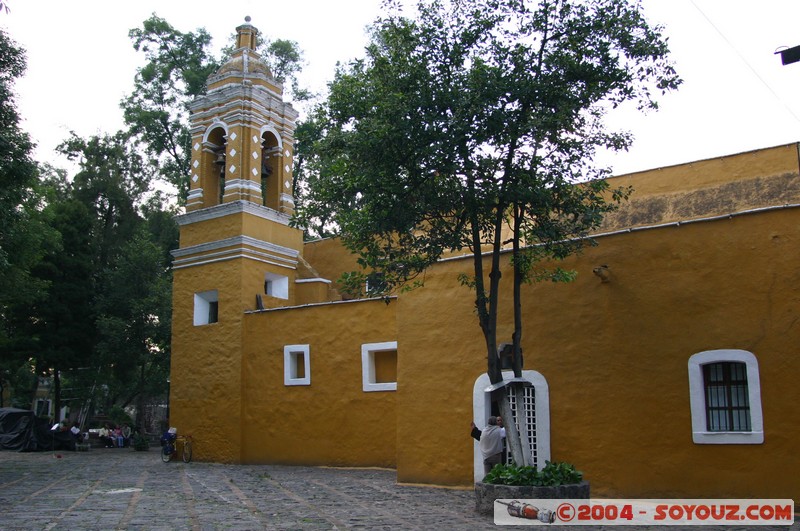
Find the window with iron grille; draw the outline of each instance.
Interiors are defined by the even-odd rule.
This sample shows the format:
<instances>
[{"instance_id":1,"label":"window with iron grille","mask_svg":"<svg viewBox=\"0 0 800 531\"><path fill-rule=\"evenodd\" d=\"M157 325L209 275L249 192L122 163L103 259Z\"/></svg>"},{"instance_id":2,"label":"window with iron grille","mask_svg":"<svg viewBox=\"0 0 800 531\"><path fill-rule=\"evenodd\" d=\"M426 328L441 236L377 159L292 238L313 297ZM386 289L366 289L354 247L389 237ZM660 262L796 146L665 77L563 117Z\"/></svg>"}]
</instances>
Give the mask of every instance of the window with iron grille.
<instances>
[{"instance_id":1,"label":"window with iron grille","mask_svg":"<svg viewBox=\"0 0 800 531\"><path fill-rule=\"evenodd\" d=\"M518 420L518 407L516 398L513 393L509 393L509 404L514 416L514 421L522 436L522 429L526 430L523 434L527 435L527 450L531 456L531 465L537 467L539 463L538 456L536 434L535 388L531 386L525 386L523 389L523 395L522 399L524 403L525 418L522 427ZM513 463L513 459L509 450L506 454L507 464Z\"/></svg>"},{"instance_id":2,"label":"window with iron grille","mask_svg":"<svg viewBox=\"0 0 800 531\"><path fill-rule=\"evenodd\" d=\"M691 356L688 361L689 391L692 433L692 441L697 444L762 444L764 440L764 423L761 400L761 390L758 360L752 352L735 349L719 349L700 352Z\"/></svg>"},{"instance_id":3,"label":"window with iron grille","mask_svg":"<svg viewBox=\"0 0 800 531\"><path fill-rule=\"evenodd\" d=\"M738 362L720 362L703 365L704 386L706 401L707 429L712 432L727 431L750 431L751 427L746 364Z\"/></svg>"}]
</instances>

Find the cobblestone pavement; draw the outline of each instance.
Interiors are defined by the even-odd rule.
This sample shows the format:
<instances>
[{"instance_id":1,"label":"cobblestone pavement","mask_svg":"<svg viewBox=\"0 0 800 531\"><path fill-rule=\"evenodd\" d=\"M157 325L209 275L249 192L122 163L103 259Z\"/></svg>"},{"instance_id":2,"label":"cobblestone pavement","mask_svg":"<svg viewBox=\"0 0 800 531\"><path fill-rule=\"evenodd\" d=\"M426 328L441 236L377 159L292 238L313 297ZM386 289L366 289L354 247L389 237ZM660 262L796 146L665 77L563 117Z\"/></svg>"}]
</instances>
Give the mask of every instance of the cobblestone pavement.
<instances>
[{"instance_id":1,"label":"cobblestone pavement","mask_svg":"<svg viewBox=\"0 0 800 531\"><path fill-rule=\"evenodd\" d=\"M394 471L389 470L275 466L271 465L225 465L206 463L161 462L158 451L136 452L126 449L94 449L89 452L30 453L0 452L0 530L165 530L207 530L396 529L495 529L492 518L475 514L473 491L397 485ZM693 528L624 526L595 528L604 530L637 531L648 529L667 531ZM792 526L759 526L760 531L800 529L796 521ZM585 530L589 527L557 526L561 530ZM504 526L499 529L532 529L524 526ZM707 531L725 529L718 527L701 527Z\"/></svg>"}]
</instances>

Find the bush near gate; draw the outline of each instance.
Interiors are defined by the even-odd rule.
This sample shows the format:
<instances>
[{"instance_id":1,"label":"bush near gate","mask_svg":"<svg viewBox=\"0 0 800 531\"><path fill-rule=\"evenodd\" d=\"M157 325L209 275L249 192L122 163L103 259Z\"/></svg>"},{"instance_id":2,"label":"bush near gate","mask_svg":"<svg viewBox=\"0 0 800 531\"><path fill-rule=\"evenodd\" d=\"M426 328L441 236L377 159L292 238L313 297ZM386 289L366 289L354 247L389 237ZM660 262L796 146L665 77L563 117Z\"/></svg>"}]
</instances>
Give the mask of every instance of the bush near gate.
<instances>
[{"instance_id":1,"label":"bush near gate","mask_svg":"<svg viewBox=\"0 0 800 531\"><path fill-rule=\"evenodd\" d=\"M497 465L484 477L483 482L498 485L529 486L554 486L580 483L583 478L583 473L576 470L572 464L563 462L554 462L546 461L545 467L540 471L531 466Z\"/></svg>"}]
</instances>

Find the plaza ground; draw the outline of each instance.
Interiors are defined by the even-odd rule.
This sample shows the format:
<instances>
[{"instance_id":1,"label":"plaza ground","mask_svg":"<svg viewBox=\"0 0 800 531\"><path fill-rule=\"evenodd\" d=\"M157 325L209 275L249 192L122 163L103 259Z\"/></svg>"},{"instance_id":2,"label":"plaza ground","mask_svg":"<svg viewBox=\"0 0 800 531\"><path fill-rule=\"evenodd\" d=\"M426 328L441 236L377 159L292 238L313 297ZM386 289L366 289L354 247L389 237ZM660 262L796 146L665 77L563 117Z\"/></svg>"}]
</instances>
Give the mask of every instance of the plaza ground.
<instances>
[{"instance_id":1,"label":"plaza ground","mask_svg":"<svg viewBox=\"0 0 800 531\"><path fill-rule=\"evenodd\" d=\"M348 529L497 529L491 518L475 513L474 493L470 490L398 485L394 470L258 465L227 465L208 463L161 462L157 448L147 452L136 452L129 449L93 449L88 452L48 452L36 453L0 452L0 530L156 530L171 531L175 530ZM792 526L760 526L760 531L800 529L796 521ZM599 529L643 530L647 527L599 527ZM667 531L690 528L661 526L652 528ZM724 528L707 526L693 529L718 530ZM558 526L561 530L591 528Z\"/></svg>"}]
</instances>

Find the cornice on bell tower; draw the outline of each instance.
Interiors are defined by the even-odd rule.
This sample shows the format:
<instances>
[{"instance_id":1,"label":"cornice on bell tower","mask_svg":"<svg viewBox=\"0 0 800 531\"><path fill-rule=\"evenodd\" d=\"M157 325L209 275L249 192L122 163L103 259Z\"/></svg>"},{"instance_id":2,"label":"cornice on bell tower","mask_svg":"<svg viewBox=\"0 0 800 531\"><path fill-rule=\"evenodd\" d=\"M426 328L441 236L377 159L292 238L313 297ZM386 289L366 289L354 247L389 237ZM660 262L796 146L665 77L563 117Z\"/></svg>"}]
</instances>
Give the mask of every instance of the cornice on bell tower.
<instances>
[{"instance_id":1,"label":"cornice on bell tower","mask_svg":"<svg viewBox=\"0 0 800 531\"><path fill-rule=\"evenodd\" d=\"M190 186L186 207L188 212L234 201L246 201L290 216L294 210L292 187L294 133L298 112L288 103L283 101L283 87L273 76L269 68L257 52L258 29L250 24L250 18L246 17L244 24L237 27L237 47L226 62L207 81L207 94L198 98L189 106L192 143Z\"/></svg>"}]
</instances>

